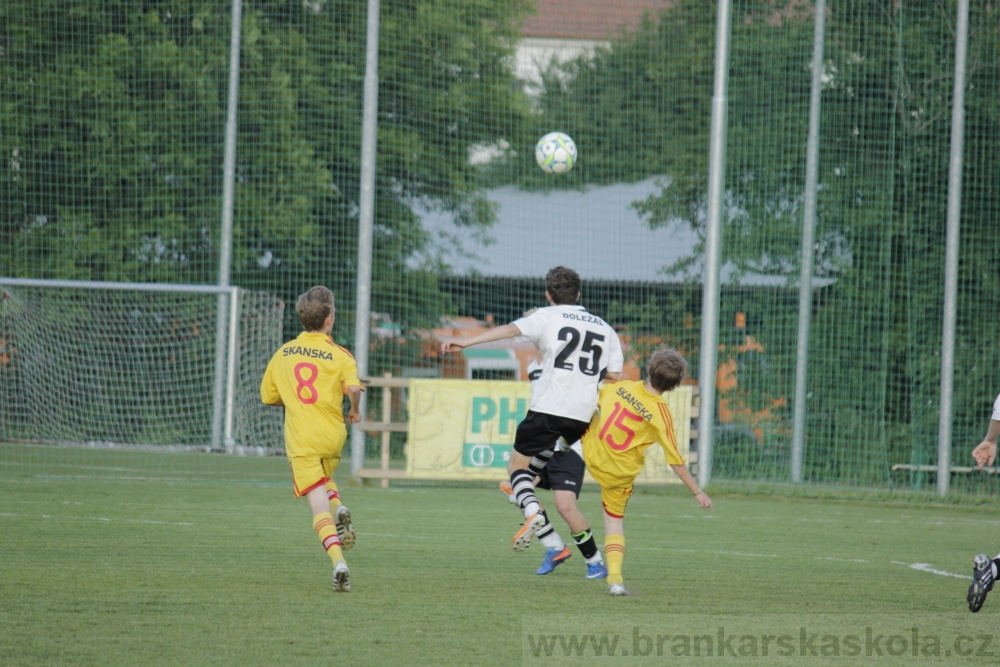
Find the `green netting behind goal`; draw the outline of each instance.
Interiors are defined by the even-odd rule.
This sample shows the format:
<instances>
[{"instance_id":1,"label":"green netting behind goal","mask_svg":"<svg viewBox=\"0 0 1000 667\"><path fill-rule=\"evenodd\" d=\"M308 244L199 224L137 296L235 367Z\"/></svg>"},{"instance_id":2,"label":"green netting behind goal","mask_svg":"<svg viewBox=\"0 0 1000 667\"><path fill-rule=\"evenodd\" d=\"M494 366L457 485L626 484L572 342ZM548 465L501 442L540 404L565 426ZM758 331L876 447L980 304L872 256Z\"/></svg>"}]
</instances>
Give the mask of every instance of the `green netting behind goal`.
<instances>
[{"instance_id":1,"label":"green netting behind goal","mask_svg":"<svg viewBox=\"0 0 1000 667\"><path fill-rule=\"evenodd\" d=\"M131 289L101 289L66 286L0 285L0 336L5 347L0 370L0 401L4 406L0 420L0 442L36 445L40 447L3 447L4 457L30 460L32 451L38 462L54 456L43 445L87 446L95 449L233 451L263 454L283 451L280 411L260 403L259 380L273 351L281 344L283 302L267 293L239 292L238 355L229 421L230 443L219 439L226 419L224 398L216 393L227 388L228 368L218 368L218 295L185 291L185 286L137 286ZM221 339L225 353L230 348L225 334Z\"/></svg>"},{"instance_id":2,"label":"green netting behind goal","mask_svg":"<svg viewBox=\"0 0 1000 667\"><path fill-rule=\"evenodd\" d=\"M465 369L437 355L437 344L452 333L503 324L544 303L542 275L560 263L583 274L583 304L620 328L636 376L646 353L662 344L682 350L699 379L717 4L709 0L381 0L368 374L410 377L462 377ZM945 254L958 5L955 0L846 0L826 5L820 98L818 181L802 476L812 487L932 491L936 481L945 287ZM233 9L228 1L204 0L148 3L105 0L5 0L0 6L0 276L214 285L219 279ZM713 478L738 483L784 484L790 481L807 145L816 18L812 4L743 0L733 2L727 111ZM314 284L328 285L337 297L335 340L355 351L367 3L305 0L242 4L230 284L289 302ZM971 3L967 49L951 458L957 468L972 465L968 452L983 437L1000 383L996 307L1000 300L1000 47L996 6ZM96 320L97 310L60 325L57 349L72 350L80 383L44 395L24 377L11 384L16 345L0 391L15 409L3 417L5 433L24 439L36 403L68 413L38 426L57 441L71 413L91 439L192 447L204 442L205 397L175 388L203 382L205 370L185 356L168 361L168 343L137 343L162 366L135 363L111 378L104 370L121 349L90 350L74 338ZM535 142L549 131L566 132L579 148L578 164L561 177L545 174L534 163ZM992 476L958 470L951 488L995 495ZM111 425L98 395L135 406L130 416ZM279 339L291 339L300 329L292 308L281 313ZM390 435L393 465L401 467L406 454L405 432ZM382 421L382 388L370 389L367 420ZM392 421L406 421L405 391L386 404ZM378 457L382 434L366 434L367 468ZM187 350L211 355L210 336L191 336Z\"/></svg>"}]
</instances>

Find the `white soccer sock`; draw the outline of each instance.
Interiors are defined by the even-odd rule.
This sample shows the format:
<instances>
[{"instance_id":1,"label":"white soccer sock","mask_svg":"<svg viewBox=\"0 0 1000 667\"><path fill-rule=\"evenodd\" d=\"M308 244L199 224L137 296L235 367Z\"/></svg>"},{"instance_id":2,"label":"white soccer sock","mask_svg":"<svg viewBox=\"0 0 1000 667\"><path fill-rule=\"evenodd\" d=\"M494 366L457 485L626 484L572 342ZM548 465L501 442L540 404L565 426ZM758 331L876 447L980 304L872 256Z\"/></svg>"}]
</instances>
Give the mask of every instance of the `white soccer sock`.
<instances>
[{"instance_id":1,"label":"white soccer sock","mask_svg":"<svg viewBox=\"0 0 1000 667\"><path fill-rule=\"evenodd\" d=\"M566 546L559 534L553 529L549 534L539 538L542 544L548 549L555 549L562 551Z\"/></svg>"},{"instance_id":2,"label":"white soccer sock","mask_svg":"<svg viewBox=\"0 0 1000 667\"><path fill-rule=\"evenodd\" d=\"M542 511L534 492L533 477L527 470L515 470L511 476L511 483L512 489L526 519Z\"/></svg>"}]
</instances>

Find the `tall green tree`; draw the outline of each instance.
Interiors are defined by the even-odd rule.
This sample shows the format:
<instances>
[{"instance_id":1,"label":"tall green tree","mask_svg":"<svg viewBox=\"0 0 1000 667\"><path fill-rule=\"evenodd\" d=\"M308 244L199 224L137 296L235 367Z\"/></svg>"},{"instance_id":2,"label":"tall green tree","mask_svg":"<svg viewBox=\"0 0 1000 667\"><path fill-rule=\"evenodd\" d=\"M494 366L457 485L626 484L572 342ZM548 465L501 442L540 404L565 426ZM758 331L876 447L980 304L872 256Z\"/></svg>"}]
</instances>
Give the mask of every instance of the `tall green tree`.
<instances>
[{"instance_id":1,"label":"tall green tree","mask_svg":"<svg viewBox=\"0 0 1000 667\"><path fill-rule=\"evenodd\" d=\"M229 85L231 3L218 0L84 0L67 5L49 0L11 0L0 5L0 246L0 274L49 278L214 283L218 276L225 127ZM243 5L232 284L276 292L289 300L315 282L334 288L341 310L340 335L350 338L355 281L367 9L365 3L269 0ZM513 58L519 19L529 8L526 1L389 0L381 3L379 146L376 191L373 308L410 328L434 323L448 304L436 286L434 262L414 207L455 211L460 226L485 227L494 220L477 167L469 161L470 148L508 138L530 106L514 89Z\"/></svg>"},{"instance_id":2,"label":"tall green tree","mask_svg":"<svg viewBox=\"0 0 1000 667\"><path fill-rule=\"evenodd\" d=\"M829 4L824 57L815 266L824 288L817 298L810 348L810 471L817 476L885 482L889 462L932 463L936 434L952 90L954 71L956 3L951 0L927 0L898 4L869 0ZM581 163L561 185L631 181L658 175L662 189L635 206L651 226L688 226L704 235L714 66L715 3L683 0L591 58L581 58L547 77L537 119L573 134L582 148ZM810 5L751 0L734 3L729 82L722 261L740 274L766 275L793 288L798 282L814 18ZM977 5L970 18L957 363L960 376L974 381L956 385L956 432L966 433L980 426L996 382L987 377L1000 361L993 329L980 326L1000 297L997 249L1000 244L1000 164L997 98L1000 81L1000 44L995 36L997 8ZM788 392L793 369L795 318L768 312L774 336L767 356L786 370L778 376ZM699 246L691 256L666 269L696 280L704 248Z\"/></svg>"}]
</instances>

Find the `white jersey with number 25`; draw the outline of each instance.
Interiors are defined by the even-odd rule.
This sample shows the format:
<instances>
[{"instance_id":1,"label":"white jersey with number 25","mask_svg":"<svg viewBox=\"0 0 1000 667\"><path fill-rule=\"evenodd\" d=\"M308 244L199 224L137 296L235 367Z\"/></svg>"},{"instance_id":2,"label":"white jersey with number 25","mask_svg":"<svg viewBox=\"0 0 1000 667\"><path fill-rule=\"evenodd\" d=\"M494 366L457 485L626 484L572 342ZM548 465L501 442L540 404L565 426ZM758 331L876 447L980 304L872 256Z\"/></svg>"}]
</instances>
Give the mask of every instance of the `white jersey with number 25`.
<instances>
[{"instance_id":1,"label":"white jersey with number 25","mask_svg":"<svg viewBox=\"0 0 1000 667\"><path fill-rule=\"evenodd\" d=\"M590 421L597 406L598 386L604 371L617 373L623 370L623 354L620 339L612 327L599 317L589 313L580 305L561 305L540 308L530 315L513 322L524 337L532 341L540 349L542 372L540 378L533 383L529 407L532 411L584 421Z\"/></svg>"}]
</instances>

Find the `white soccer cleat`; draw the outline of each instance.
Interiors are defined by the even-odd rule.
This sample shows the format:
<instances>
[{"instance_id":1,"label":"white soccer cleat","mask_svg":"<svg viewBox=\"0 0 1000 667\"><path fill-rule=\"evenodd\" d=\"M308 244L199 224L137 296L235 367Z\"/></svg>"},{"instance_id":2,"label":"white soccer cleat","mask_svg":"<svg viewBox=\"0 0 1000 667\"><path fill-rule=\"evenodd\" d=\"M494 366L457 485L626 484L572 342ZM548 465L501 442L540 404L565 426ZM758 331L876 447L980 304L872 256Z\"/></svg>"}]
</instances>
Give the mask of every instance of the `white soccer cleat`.
<instances>
[{"instance_id":1,"label":"white soccer cleat","mask_svg":"<svg viewBox=\"0 0 1000 667\"><path fill-rule=\"evenodd\" d=\"M622 583L611 583L608 588L610 596L629 596L629 593Z\"/></svg>"},{"instance_id":2,"label":"white soccer cleat","mask_svg":"<svg viewBox=\"0 0 1000 667\"><path fill-rule=\"evenodd\" d=\"M355 545L356 539L356 532L351 519L351 515L347 507L342 505L337 508L336 512L335 521L337 532L341 542L341 546L344 551L349 550Z\"/></svg>"},{"instance_id":3,"label":"white soccer cleat","mask_svg":"<svg viewBox=\"0 0 1000 667\"><path fill-rule=\"evenodd\" d=\"M333 592L350 592L350 571L346 563L342 561L338 561L333 570Z\"/></svg>"},{"instance_id":4,"label":"white soccer cleat","mask_svg":"<svg viewBox=\"0 0 1000 667\"><path fill-rule=\"evenodd\" d=\"M535 532L544 526L546 522L544 515L541 513L536 513L527 519L523 525L513 538L512 547L514 551L519 552L523 551L527 549Z\"/></svg>"}]
</instances>

